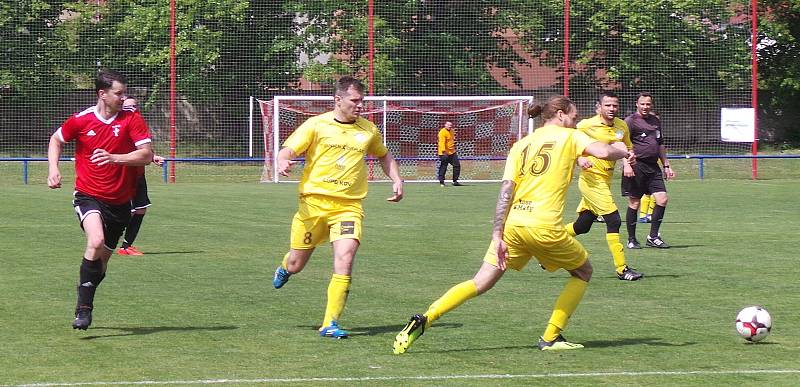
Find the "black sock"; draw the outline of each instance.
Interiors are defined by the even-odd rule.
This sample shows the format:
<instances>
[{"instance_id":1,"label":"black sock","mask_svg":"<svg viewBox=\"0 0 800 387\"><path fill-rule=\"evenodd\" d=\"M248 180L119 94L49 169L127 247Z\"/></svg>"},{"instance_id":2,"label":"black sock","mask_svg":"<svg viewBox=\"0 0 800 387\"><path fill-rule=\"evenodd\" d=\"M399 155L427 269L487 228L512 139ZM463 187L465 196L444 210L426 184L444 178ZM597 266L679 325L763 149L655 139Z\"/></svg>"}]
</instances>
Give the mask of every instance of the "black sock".
<instances>
[{"instance_id":1,"label":"black sock","mask_svg":"<svg viewBox=\"0 0 800 387\"><path fill-rule=\"evenodd\" d=\"M658 236L659 230L664 216L665 210L665 206L655 205L652 216L651 222L650 237L654 238Z\"/></svg>"},{"instance_id":2,"label":"black sock","mask_svg":"<svg viewBox=\"0 0 800 387\"><path fill-rule=\"evenodd\" d=\"M636 226L638 221L638 210L628 207L626 214L626 226L628 234L628 240L635 239Z\"/></svg>"},{"instance_id":3,"label":"black sock","mask_svg":"<svg viewBox=\"0 0 800 387\"><path fill-rule=\"evenodd\" d=\"M133 214L129 223L126 229L125 234L122 245L122 248L127 248L131 246L134 242L137 236L141 226L143 220L144 214Z\"/></svg>"},{"instance_id":4,"label":"black sock","mask_svg":"<svg viewBox=\"0 0 800 387\"><path fill-rule=\"evenodd\" d=\"M92 261L83 258L80 268L80 281L77 287L78 299L78 306L84 306L93 307L93 301L95 293L97 287L104 277L104 273L102 271L102 263L100 260Z\"/></svg>"}]
</instances>

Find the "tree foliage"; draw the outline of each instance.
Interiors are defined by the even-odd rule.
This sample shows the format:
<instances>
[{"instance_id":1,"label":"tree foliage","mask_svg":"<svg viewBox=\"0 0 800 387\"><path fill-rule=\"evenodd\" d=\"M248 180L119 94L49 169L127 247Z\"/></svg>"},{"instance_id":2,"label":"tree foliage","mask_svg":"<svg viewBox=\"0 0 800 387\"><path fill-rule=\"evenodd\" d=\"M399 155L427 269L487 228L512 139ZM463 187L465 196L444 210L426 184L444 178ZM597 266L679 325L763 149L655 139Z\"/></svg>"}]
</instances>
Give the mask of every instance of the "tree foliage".
<instances>
[{"instance_id":1,"label":"tree foliage","mask_svg":"<svg viewBox=\"0 0 800 387\"><path fill-rule=\"evenodd\" d=\"M63 7L63 1L28 0L0 2L0 100L7 104L28 99L48 89L63 90L69 83L69 78L65 76L60 48L61 40L55 33Z\"/></svg>"},{"instance_id":2,"label":"tree foliage","mask_svg":"<svg viewBox=\"0 0 800 387\"><path fill-rule=\"evenodd\" d=\"M484 93L501 92L498 83L490 76L487 65L491 64L511 70L511 76L519 80L511 64L524 61L510 46L502 44L501 33L511 24L504 16L520 13L509 12L513 5L501 0L479 0L468 2L452 0L435 2L408 0L388 2L375 2L374 23L376 56L373 61L376 89L383 93L406 94L475 93L478 89ZM301 22L301 29L307 38L303 50L315 57L327 53L337 53L323 62L312 63L304 69L306 77L319 81L329 81L343 71L364 74L368 71L368 30L366 2L334 2L322 0L296 1L291 9L308 17Z\"/></svg>"},{"instance_id":3,"label":"tree foliage","mask_svg":"<svg viewBox=\"0 0 800 387\"><path fill-rule=\"evenodd\" d=\"M646 2L634 2L622 0L572 0L570 23L570 55L574 60L570 84L579 89L611 89L620 88L628 94L648 90L680 95L679 102L695 101L704 105L714 105L724 99L725 91L746 88L749 80L747 41L749 30L729 23L734 9L727 1L669 0ZM548 64L558 67L563 56L564 26L552 23L525 35L531 51L547 54ZM542 17L546 20L557 20L553 15L563 15L563 1L546 1L541 3Z\"/></svg>"},{"instance_id":4,"label":"tree foliage","mask_svg":"<svg viewBox=\"0 0 800 387\"><path fill-rule=\"evenodd\" d=\"M302 79L326 85L342 74L351 73L366 77L369 67L367 2L322 0L177 0L177 87L183 99L223 109L229 117L239 116L246 96L292 92ZM748 23L730 23L738 4L727 0L659 0L641 3L623 0L571 0L571 88L579 90L618 88L629 94L648 89L671 93L676 104L689 102L705 106L742 102L735 96L749 83ZM376 94L479 94L508 93L490 72L490 68L501 68L518 86L522 84L515 65L527 62L522 53L532 54L553 69L562 67L564 35L562 0L439 0L375 1L373 71ZM46 105L49 100L33 98L46 90L54 95L91 87L91 77L100 66L118 69L131 76L131 85L145 87L151 99L164 98L169 81L170 11L167 0L110 0L100 3L89 1L24 0L0 4L0 107L8 107L11 100ZM800 49L797 42L800 31L800 0L763 0L761 12L760 87L769 95L763 106L772 117L794 109L800 93ZM505 37L509 32L520 38L522 46L512 46Z\"/></svg>"},{"instance_id":5,"label":"tree foliage","mask_svg":"<svg viewBox=\"0 0 800 387\"><path fill-rule=\"evenodd\" d=\"M785 142L787 146L800 145L800 129L796 124L800 119L800 0L766 0L761 5L762 16L759 23L759 84L760 94L759 98L760 114L765 118L760 127L765 133L763 139L774 142Z\"/></svg>"}]
</instances>

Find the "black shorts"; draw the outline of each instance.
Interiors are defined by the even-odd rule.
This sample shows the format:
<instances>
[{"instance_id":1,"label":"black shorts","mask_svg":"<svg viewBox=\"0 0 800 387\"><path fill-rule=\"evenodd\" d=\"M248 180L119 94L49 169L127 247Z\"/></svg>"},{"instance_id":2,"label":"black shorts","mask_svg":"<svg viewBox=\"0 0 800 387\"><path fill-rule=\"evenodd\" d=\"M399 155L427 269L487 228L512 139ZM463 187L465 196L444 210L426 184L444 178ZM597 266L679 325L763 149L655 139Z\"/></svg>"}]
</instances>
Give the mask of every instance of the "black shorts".
<instances>
[{"instance_id":1,"label":"black shorts","mask_svg":"<svg viewBox=\"0 0 800 387\"><path fill-rule=\"evenodd\" d=\"M633 167L635 176L631 177L622 176L621 187L622 196L627 196L637 198L657 192L666 192L666 187L663 175L659 165L641 162L637 162Z\"/></svg>"},{"instance_id":2,"label":"black shorts","mask_svg":"<svg viewBox=\"0 0 800 387\"><path fill-rule=\"evenodd\" d=\"M148 194L147 184L146 179L144 174L137 179L137 188L136 193L134 197L131 202L131 211L133 211L149 207L151 204Z\"/></svg>"},{"instance_id":3,"label":"black shorts","mask_svg":"<svg viewBox=\"0 0 800 387\"><path fill-rule=\"evenodd\" d=\"M129 222L131 217L131 207L129 203L117 205L107 203L75 190L73 197L73 206L79 219L82 229L84 220L90 213L99 213L103 222L104 234L104 244L106 248L113 251Z\"/></svg>"}]
</instances>

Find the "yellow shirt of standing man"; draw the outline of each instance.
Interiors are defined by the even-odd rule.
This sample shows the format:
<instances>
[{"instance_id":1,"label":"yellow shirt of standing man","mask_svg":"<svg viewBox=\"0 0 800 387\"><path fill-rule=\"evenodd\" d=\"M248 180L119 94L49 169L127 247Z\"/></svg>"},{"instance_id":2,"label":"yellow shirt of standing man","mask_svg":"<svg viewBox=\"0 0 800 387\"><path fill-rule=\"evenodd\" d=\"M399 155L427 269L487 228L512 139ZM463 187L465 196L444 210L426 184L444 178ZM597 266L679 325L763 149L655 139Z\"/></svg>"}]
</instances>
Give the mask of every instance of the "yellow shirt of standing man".
<instances>
[{"instance_id":1,"label":"yellow shirt of standing man","mask_svg":"<svg viewBox=\"0 0 800 387\"><path fill-rule=\"evenodd\" d=\"M437 176L441 187L446 186L444 181L448 163L453 166L453 186L462 186L458 181L460 174L461 165L456 151L455 140L455 135L452 122L446 121L443 128L441 128L438 134L438 149L437 153L439 157L439 164Z\"/></svg>"}]
</instances>

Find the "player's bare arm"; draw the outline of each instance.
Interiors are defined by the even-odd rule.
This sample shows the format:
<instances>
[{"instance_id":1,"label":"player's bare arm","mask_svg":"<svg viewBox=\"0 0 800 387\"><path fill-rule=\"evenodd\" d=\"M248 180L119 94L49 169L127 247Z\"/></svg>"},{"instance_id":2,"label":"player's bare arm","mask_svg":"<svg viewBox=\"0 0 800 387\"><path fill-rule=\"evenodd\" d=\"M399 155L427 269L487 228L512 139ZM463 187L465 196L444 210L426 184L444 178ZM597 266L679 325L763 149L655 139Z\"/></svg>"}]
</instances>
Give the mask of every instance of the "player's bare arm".
<instances>
[{"instance_id":1,"label":"player's bare arm","mask_svg":"<svg viewBox=\"0 0 800 387\"><path fill-rule=\"evenodd\" d=\"M661 144L660 149L659 156L662 163L663 168L664 172L664 176L667 180L671 180L676 178L676 174L673 170L668 160L667 155L666 147Z\"/></svg>"},{"instance_id":2,"label":"player's bare arm","mask_svg":"<svg viewBox=\"0 0 800 387\"><path fill-rule=\"evenodd\" d=\"M119 164L129 166L146 166L152 162L154 154L150 142L137 146L137 149L131 152L124 154L114 154L110 153L104 149L99 148L94 150L92 156L90 157L90 161L100 166L108 164Z\"/></svg>"},{"instance_id":3,"label":"player's bare arm","mask_svg":"<svg viewBox=\"0 0 800 387\"><path fill-rule=\"evenodd\" d=\"M627 151L627 155L622 159L623 165L624 166L625 165L634 166L637 162L635 153L634 153L633 149L629 148L624 142L618 142L621 144L625 147Z\"/></svg>"},{"instance_id":4,"label":"player's bare arm","mask_svg":"<svg viewBox=\"0 0 800 387\"><path fill-rule=\"evenodd\" d=\"M400 175L399 167L391 152L387 152L383 157L378 158L384 173L393 181L393 196L387 198L387 201L394 202L399 202L403 197L403 181Z\"/></svg>"},{"instance_id":5,"label":"player's bare arm","mask_svg":"<svg viewBox=\"0 0 800 387\"><path fill-rule=\"evenodd\" d=\"M295 151L288 147L283 147L279 152L277 160L277 171L280 175L284 176L288 176L291 170L291 166L298 162L292 159L296 156Z\"/></svg>"},{"instance_id":6,"label":"player's bare arm","mask_svg":"<svg viewBox=\"0 0 800 387\"><path fill-rule=\"evenodd\" d=\"M593 142L584 149L584 155L590 155L601 159L610 160L616 160L624 158L628 156L628 150L624 143L617 142L610 145L602 142Z\"/></svg>"},{"instance_id":7,"label":"player's bare arm","mask_svg":"<svg viewBox=\"0 0 800 387\"><path fill-rule=\"evenodd\" d=\"M57 132L51 136L48 148L48 177L47 179L48 187L52 189L60 188L62 178L58 164L59 164L59 160L63 151L63 147L64 143L61 139Z\"/></svg>"},{"instance_id":8,"label":"player's bare arm","mask_svg":"<svg viewBox=\"0 0 800 387\"><path fill-rule=\"evenodd\" d=\"M623 167L623 175L626 177L632 177L636 175L632 167L636 164L636 156L633 150L629 148L628 152L628 156L622 159Z\"/></svg>"},{"instance_id":9,"label":"player's bare arm","mask_svg":"<svg viewBox=\"0 0 800 387\"><path fill-rule=\"evenodd\" d=\"M498 268L502 270L506 270L506 261L508 254L508 247L503 240L503 235L506 219L512 203L514 193L515 183L509 180L503 180L497 202L496 207L492 237L496 250Z\"/></svg>"}]
</instances>

